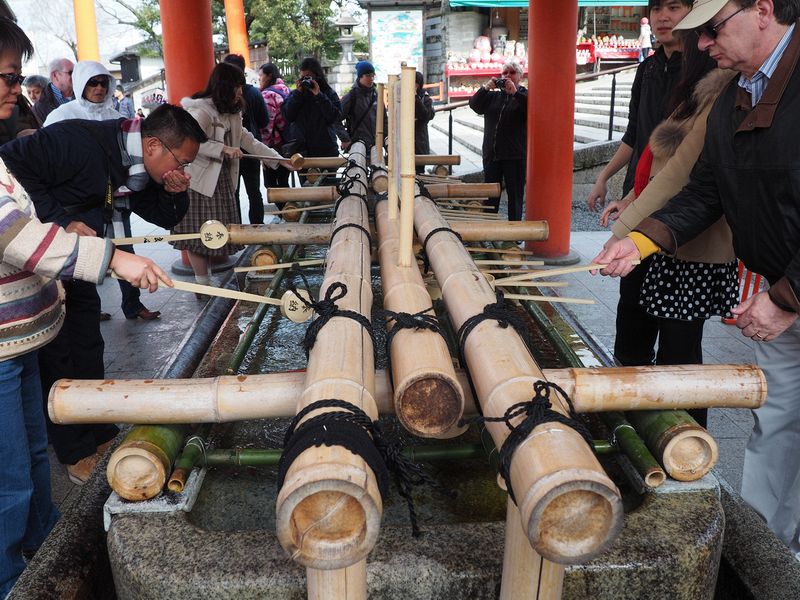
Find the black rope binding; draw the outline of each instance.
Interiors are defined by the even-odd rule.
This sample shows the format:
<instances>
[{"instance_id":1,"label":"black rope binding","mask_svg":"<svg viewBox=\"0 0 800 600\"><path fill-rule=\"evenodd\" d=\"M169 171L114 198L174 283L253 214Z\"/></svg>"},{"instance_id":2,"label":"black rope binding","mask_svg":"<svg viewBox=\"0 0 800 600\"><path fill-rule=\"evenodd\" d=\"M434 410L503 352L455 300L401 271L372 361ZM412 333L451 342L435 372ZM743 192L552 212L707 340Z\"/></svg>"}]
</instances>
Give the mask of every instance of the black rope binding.
<instances>
[{"instance_id":1,"label":"black rope binding","mask_svg":"<svg viewBox=\"0 0 800 600\"><path fill-rule=\"evenodd\" d=\"M348 402L337 399L326 399L312 403L299 412L291 421L284 437L284 450L278 465L278 488L282 486L289 467L299 454L311 447L339 445L362 457L376 475L378 487L384 501L388 498L389 486L389 472L393 476L400 494L407 503L413 536L417 538L421 534L418 523L418 517L412 494L412 488L425 483L439 488L438 483L429 476L420 465L402 455L402 442L388 442L378 421L372 421L362 409ZM298 428L298 423L313 411L323 408L336 408L341 410L321 414L304 421Z\"/></svg>"},{"instance_id":2,"label":"black rope binding","mask_svg":"<svg viewBox=\"0 0 800 600\"><path fill-rule=\"evenodd\" d=\"M533 345L526 323L515 311L512 304L505 300L502 290L495 290L496 302L485 306L482 312L472 316L464 322L457 333L459 360L462 367L467 374L467 378L474 398L478 398L470 373L466 367L465 346L467 338L477 325L486 320L495 320L501 328L506 328L510 325L518 333L529 352ZM478 402L477 407L480 413L481 408Z\"/></svg>"},{"instance_id":3,"label":"black rope binding","mask_svg":"<svg viewBox=\"0 0 800 600\"><path fill-rule=\"evenodd\" d=\"M415 313L396 312L385 309L378 309L377 315L384 318L387 322L393 319L394 323L388 330L386 340L386 354L390 357L390 351L391 343L395 335L402 329L429 330L439 334L445 337L443 332L435 315L432 307Z\"/></svg>"},{"instance_id":4,"label":"black rope binding","mask_svg":"<svg viewBox=\"0 0 800 600\"><path fill-rule=\"evenodd\" d=\"M355 223L345 223L336 227L333 231L330 236L331 242L336 234L340 231L347 228L354 228L359 230L366 236L369 248L373 247L372 246L372 239L369 230L359 224Z\"/></svg>"},{"instance_id":5,"label":"black rope binding","mask_svg":"<svg viewBox=\"0 0 800 600\"><path fill-rule=\"evenodd\" d=\"M328 322L333 317L343 317L352 319L361 325L363 329L369 333L375 351L375 334L369 319L363 315L355 311L339 309L335 302L347 294L347 286L341 282L335 282L328 287L324 298L318 301L308 301L299 294L294 283L290 278L287 282L287 288L295 293L295 294L306 307L314 310L318 316L307 328L302 344L307 358L316 341L318 333ZM311 288L302 272L293 266L290 270L290 274L300 276L306 289Z\"/></svg>"},{"instance_id":6,"label":"black rope binding","mask_svg":"<svg viewBox=\"0 0 800 600\"><path fill-rule=\"evenodd\" d=\"M336 191L339 196L334 206L334 213L336 213L341 203L346 197L353 196L359 198L368 208L368 200L367 195L353 192L352 189L357 181L361 181L361 173L356 173L355 175L342 179L336 187Z\"/></svg>"},{"instance_id":7,"label":"black rope binding","mask_svg":"<svg viewBox=\"0 0 800 600\"><path fill-rule=\"evenodd\" d=\"M435 228L428 233L422 243L422 250L421 257L423 261L424 273L429 273L430 264L427 252L427 244L432 236L441 232L448 232L454 235L459 241L463 243L463 239L459 233L447 226Z\"/></svg>"},{"instance_id":8,"label":"black rope binding","mask_svg":"<svg viewBox=\"0 0 800 600\"><path fill-rule=\"evenodd\" d=\"M459 422L460 426L476 423L504 422L510 431L508 436L499 451L499 472L505 481L509 496L516 505L516 500L511 482L510 473L511 460L516 449L530 434L536 426L548 422L557 422L573 429L582 436L589 446L593 448L593 438L587 427L579 421L572 402L564 390L555 383L540 380L533 383L534 395L531 400L517 403L509 407L503 416L499 417L478 416L468 419L463 419ZM551 390L555 390L563 397L569 408L569 417L551 409L550 396ZM521 416L525 417L516 427L512 425L512 420Z\"/></svg>"}]
</instances>

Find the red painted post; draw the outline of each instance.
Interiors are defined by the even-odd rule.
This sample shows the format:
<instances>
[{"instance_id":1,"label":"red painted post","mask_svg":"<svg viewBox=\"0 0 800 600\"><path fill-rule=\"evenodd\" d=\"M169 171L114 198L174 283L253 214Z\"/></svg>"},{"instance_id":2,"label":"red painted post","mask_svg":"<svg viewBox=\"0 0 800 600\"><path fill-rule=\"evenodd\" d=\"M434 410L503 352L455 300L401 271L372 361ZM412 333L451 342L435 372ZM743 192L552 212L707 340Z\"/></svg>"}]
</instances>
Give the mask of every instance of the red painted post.
<instances>
[{"instance_id":1,"label":"red painted post","mask_svg":"<svg viewBox=\"0 0 800 600\"><path fill-rule=\"evenodd\" d=\"M528 156L526 194L526 220L547 220L549 224L549 239L545 242L529 243L527 247L545 258L564 257L569 254L572 191L575 82L575 48L578 6L576 0L531 0L529 4L530 25L529 34Z\"/></svg>"},{"instance_id":2,"label":"red painted post","mask_svg":"<svg viewBox=\"0 0 800 600\"><path fill-rule=\"evenodd\" d=\"M183 98L203 89L214 66L214 56L212 36L211 0L160 0L165 72L168 98L171 103L176 104Z\"/></svg>"},{"instance_id":3,"label":"red painted post","mask_svg":"<svg viewBox=\"0 0 800 600\"><path fill-rule=\"evenodd\" d=\"M250 61L248 41L243 0L225 0L224 4L226 16L226 26L228 37L230 54L239 54L244 57L246 67L250 67Z\"/></svg>"}]
</instances>

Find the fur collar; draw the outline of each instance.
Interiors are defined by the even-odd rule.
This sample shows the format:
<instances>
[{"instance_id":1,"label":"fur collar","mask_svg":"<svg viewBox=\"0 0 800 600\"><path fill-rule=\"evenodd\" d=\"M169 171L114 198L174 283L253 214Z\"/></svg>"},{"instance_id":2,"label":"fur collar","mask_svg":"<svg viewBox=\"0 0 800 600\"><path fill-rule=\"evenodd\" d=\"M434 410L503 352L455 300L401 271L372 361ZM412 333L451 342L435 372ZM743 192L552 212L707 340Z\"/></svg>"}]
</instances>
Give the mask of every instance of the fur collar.
<instances>
[{"instance_id":1,"label":"fur collar","mask_svg":"<svg viewBox=\"0 0 800 600\"><path fill-rule=\"evenodd\" d=\"M649 142L654 159L667 159L673 155L687 133L694 123L696 116L706 110L708 106L714 102L723 89L737 75L734 71L726 69L713 69L704 78L697 83L693 94L698 106L693 116L686 119L678 119L671 116L666 119L653 130Z\"/></svg>"}]
</instances>

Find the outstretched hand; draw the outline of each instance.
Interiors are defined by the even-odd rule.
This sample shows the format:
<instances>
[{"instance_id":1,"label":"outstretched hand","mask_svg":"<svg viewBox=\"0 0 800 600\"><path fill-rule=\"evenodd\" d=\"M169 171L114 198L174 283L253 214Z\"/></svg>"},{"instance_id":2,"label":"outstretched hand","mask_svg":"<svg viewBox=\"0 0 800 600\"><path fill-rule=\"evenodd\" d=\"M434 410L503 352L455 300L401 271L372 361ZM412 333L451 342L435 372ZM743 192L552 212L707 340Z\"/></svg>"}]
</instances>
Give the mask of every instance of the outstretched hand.
<instances>
[{"instance_id":1,"label":"outstretched hand","mask_svg":"<svg viewBox=\"0 0 800 600\"><path fill-rule=\"evenodd\" d=\"M773 340L781 334L797 320L798 314L793 312L785 311L773 303L767 291L758 293L743 301L731 310L732 314L737 317L736 326L741 330L743 335L759 342L767 342Z\"/></svg>"},{"instance_id":2,"label":"outstretched hand","mask_svg":"<svg viewBox=\"0 0 800 600\"><path fill-rule=\"evenodd\" d=\"M600 269L600 274L613 277L623 277L630 273L641 258L640 252L634 243L630 238L626 237L621 240L616 240L607 242L603 249L592 261L592 263L607 265L602 269ZM593 276L597 271L592 271Z\"/></svg>"},{"instance_id":3,"label":"outstretched hand","mask_svg":"<svg viewBox=\"0 0 800 600\"><path fill-rule=\"evenodd\" d=\"M110 263L110 267L118 277L127 281L133 286L144 289L148 289L151 293L157 290L159 282L173 288L173 283L170 277L155 263L151 259L116 249Z\"/></svg>"}]
</instances>

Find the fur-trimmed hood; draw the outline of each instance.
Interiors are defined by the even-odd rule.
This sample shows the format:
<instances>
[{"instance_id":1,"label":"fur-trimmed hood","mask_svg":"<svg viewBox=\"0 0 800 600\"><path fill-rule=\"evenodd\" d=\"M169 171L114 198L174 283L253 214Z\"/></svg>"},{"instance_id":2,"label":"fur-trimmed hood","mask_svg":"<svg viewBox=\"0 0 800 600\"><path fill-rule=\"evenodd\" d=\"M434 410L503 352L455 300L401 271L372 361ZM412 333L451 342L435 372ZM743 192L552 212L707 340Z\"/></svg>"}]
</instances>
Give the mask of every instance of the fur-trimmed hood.
<instances>
[{"instance_id":1,"label":"fur-trimmed hood","mask_svg":"<svg viewBox=\"0 0 800 600\"><path fill-rule=\"evenodd\" d=\"M728 69L717 69L708 72L696 85L693 95L697 103L697 107L692 116L685 119L678 119L671 116L666 119L653 130L649 142L654 159L666 160L674 154L688 131L692 126L697 115L703 112L706 107L715 101L718 96L736 74L736 72Z\"/></svg>"}]
</instances>

